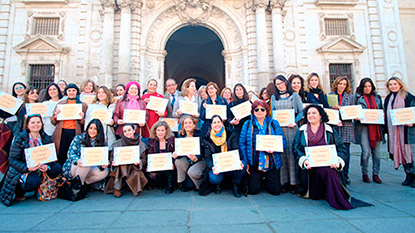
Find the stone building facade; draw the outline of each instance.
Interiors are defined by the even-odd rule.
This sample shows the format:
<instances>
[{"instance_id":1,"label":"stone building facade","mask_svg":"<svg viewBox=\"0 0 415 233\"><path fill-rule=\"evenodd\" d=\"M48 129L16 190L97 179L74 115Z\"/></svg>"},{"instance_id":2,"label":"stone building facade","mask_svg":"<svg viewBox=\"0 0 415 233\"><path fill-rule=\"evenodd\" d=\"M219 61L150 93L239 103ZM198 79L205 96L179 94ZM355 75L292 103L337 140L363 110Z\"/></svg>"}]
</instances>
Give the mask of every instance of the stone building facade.
<instances>
[{"instance_id":1,"label":"stone building facade","mask_svg":"<svg viewBox=\"0 0 415 233\"><path fill-rule=\"evenodd\" d=\"M143 83L152 78L158 80L161 92L165 78L173 77L179 82L188 77L195 77L202 81L214 81L223 86L231 87L240 82L250 86L257 90L267 84L275 75L297 73L305 77L313 71L321 75L325 89L329 89L331 79L339 75L346 75L351 79L355 88L362 77L372 77L383 95L385 91L385 81L392 76L400 77L406 82L415 81L414 77L409 77L407 71L413 69L406 61L413 61L412 54L404 51L414 51L414 33L412 24L401 25L401 21L409 24L414 13L411 9L411 1L385 0L1 0L0 11L0 84L2 90L9 91L14 82L21 81L34 85L62 79L79 84L85 80L92 79L103 85L112 86L132 80L137 80ZM405 16L400 15L400 8L404 9Z\"/></svg>"}]
</instances>

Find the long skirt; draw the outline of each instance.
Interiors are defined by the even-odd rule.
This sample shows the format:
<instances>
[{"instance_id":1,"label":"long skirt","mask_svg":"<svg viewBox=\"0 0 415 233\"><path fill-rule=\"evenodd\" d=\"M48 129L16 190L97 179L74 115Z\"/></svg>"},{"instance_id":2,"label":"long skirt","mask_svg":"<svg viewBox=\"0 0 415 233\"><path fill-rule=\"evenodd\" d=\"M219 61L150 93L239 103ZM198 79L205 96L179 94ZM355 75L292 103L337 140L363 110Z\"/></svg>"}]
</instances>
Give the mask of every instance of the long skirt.
<instances>
[{"instance_id":1,"label":"long skirt","mask_svg":"<svg viewBox=\"0 0 415 233\"><path fill-rule=\"evenodd\" d=\"M309 172L309 198L316 200L322 199L326 199L330 206L336 209L344 209L346 210L354 208L348 200L350 196L347 190L340 182L339 176L336 170L332 168L328 167L320 167L316 168L312 168Z\"/></svg>"},{"instance_id":2,"label":"long skirt","mask_svg":"<svg viewBox=\"0 0 415 233\"><path fill-rule=\"evenodd\" d=\"M283 164L281 168L280 167L281 177L281 184L284 185L285 183L289 183L290 185L294 185L298 184L298 166L292 150L293 142L297 131L297 127L293 128L286 127L282 127L282 130L287 141L287 146L283 153L282 152L281 157Z\"/></svg>"}]
</instances>

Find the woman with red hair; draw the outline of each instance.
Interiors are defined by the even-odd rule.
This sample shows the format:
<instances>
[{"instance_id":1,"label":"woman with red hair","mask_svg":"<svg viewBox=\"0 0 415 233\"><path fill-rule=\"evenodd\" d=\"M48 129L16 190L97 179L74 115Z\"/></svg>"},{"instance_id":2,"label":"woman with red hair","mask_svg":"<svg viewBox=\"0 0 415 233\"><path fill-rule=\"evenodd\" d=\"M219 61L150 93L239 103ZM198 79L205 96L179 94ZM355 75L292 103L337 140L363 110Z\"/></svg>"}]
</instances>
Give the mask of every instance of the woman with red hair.
<instances>
[{"instance_id":1,"label":"woman with red hair","mask_svg":"<svg viewBox=\"0 0 415 233\"><path fill-rule=\"evenodd\" d=\"M257 135L282 135L283 147L286 148L286 140L278 122L269 117L269 105L264 101L257 100L252 104L251 111L251 119L245 122L240 135L239 142L240 150L242 154L241 157L244 164L247 164L246 171L248 175L248 194L258 194L261 189L261 181L265 178L265 186L268 192L273 195L279 195L281 191L280 172L280 168L282 165L281 153L272 151L256 151L256 139Z\"/></svg>"}]
</instances>

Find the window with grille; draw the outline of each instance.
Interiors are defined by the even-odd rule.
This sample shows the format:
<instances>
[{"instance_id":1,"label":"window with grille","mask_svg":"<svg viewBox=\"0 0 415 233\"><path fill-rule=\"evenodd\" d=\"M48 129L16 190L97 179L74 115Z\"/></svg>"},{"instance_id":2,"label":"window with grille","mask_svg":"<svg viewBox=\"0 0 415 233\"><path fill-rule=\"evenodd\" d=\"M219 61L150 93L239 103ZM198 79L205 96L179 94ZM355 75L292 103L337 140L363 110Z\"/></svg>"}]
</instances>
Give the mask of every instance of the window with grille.
<instances>
[{"instance_id":1,"label":"window with grille","mask_svg":"<svg viewBox=\"0 0 415 233\"><path fill-rule=\"evenodd\" d=\"M329 63L330 79L330 87L331 87L335 79L340 76L344 76L348 78L346 79L349 79L353 87L352 76L352 64L348 64L334 63L330 64Z\"/></svg>"},{"instance_id":2,"label":"window with grille","mask_svg":"<svg viewBox=\"0 0 415 233\"><path fill-rule=\"evenodd\" d=\"M38 88L40 90L45 89L50 83L54 82L55 69L54 65L47 64L43 64L41 65L31 65L29 66L30 72L29 82L29 86L33 86Z\"/></svg>"},{"instance_id":3,"label":"window with grille","mask_svg":"<svg viewBox=\"0 0 415 233\"><path fill-rule=\"evenodd\" d=\"M42 35L58 35L59 33L59 18L34 18L33 33L35 35L39 34Z\"/></svg>"},{"instance_id":4,"label":"window with grille","mask_svg":"<svg viewBox=\"0 0 415 233\"><path fill-rule=\"evenodd\" d=\"M349 19L324 19L325 30L325 34L328 36L340 36L349 35L348 20Z\"/></svg>"}]
</instances>

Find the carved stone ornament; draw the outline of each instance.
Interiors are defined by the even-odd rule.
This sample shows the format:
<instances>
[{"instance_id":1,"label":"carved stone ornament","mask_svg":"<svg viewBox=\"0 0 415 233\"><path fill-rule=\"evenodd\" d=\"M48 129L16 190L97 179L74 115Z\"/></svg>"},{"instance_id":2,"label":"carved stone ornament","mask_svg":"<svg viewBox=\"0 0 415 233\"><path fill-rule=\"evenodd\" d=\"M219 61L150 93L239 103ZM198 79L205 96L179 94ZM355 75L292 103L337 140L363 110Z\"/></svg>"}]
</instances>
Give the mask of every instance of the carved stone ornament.
<instances>
[{"instance_id":1,"label":"carved stone ornament","mask_svg":"<svg viewBox=\"0 0 415 233\"><path fill-rule=\"evenodd\" d=\"M254 5L255 9L263 8L267 8L269 4L269 0L254 0Z\"/></svg>"},{"instance_id":2,"label":"carved stone ornament","mask_svg":"<svg viewBox=\"0 0 415 233\"><path fill-rule=\"evenodd\" d=\"M101 3L103 7L114 7L115 5L115 1L113 0L101 0Z\"/></svg>"},{"instance_id":3,"label":"carved stone ornament","mask_svg":"<svg viewBox=\"0 0 415 233\"><path fill-rule=\"evenodd\" d=\"M176 0L175 3L175 8L176 12L181 20L187 22L191 23L193 25L197 25L198 23L202 23L207 21L211 14L212 9L212 5L209 0Z\"/></svg>"},{"instance_id":4,"label":"carved stone ornament","mask_svg":"<svg viewBox=\"0 0 415 233\"><path fill-rule=\"evenodd\" d=\"M270 7L273 8L281 8L281 10L284 6L286 2L286 0L270 0Z\"/></svg>"}]
</instances>

